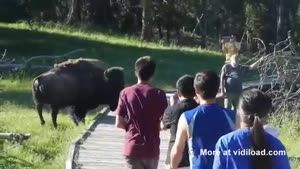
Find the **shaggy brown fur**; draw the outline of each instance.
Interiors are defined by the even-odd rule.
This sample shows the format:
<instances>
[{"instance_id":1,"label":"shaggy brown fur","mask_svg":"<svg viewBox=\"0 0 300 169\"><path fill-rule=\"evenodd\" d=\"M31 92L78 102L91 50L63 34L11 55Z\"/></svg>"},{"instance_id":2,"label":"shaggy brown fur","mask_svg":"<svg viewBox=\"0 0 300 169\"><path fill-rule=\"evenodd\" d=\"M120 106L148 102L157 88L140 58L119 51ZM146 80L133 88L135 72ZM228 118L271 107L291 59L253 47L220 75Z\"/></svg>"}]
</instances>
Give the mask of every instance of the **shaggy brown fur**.
<instances>
[{"instance_id":1,"label":"shaggy brown fur","mask_svg":"<svg viewBox=\"0 0 300 169\"><path fill-rule=\"evenodd\" d=\"M111 110L115 110L117 106L119 94L124 87L124 76L123 69L118 67L113 67L107 68L104 62L92 59L83 59L73 59L59 64L50 70L33 79L32 91L34 100L40 119L42 126L45 122L42 115L43 105L47 104L51 106L52 112L52 121L54 126L57 127L57 123L56 120L59 109L70 106L73 106L73 119L76 124L81 121L84 121L87 111L95 108L102 104L108 104Z\"/></svg>"}]
</instances>

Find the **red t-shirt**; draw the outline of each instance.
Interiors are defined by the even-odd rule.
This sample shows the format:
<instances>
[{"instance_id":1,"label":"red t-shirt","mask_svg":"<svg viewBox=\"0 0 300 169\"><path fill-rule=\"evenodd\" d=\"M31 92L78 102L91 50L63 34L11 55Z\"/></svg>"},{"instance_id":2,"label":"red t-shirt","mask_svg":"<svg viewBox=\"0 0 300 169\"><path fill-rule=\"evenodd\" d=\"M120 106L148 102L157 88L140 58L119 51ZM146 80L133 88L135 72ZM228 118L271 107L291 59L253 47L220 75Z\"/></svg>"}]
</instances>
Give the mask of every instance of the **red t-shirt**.
<instances>
[{"instance_id":1,"label":"red t-shirt","mask_svg":"<svg viewBox=\"0 0 300 169\"><path fill-rule=\"evenodd\" d=\"M116 113L123 118L128 119L128 123L125 138L125 144L124 155L130 157L140 158L145 159L158 159L160 151L159 150L160 140L159 136L160 128L160 121L165 110L168 104L165 92L159 89L152 87L149 85L137 84L130 87L123 89L120 94L118 106Z\"/></svg>"}]
</instances>

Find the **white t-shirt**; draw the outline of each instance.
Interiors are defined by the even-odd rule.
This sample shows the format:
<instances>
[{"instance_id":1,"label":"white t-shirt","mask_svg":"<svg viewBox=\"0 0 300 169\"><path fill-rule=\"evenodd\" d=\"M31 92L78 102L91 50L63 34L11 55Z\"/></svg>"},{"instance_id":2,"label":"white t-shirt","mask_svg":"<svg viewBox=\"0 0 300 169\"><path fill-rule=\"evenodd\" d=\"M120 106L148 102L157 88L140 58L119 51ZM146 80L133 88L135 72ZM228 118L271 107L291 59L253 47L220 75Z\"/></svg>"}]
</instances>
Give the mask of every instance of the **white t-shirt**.
<instances>
[{"instance_id":1,"label":"white t-shirt","mask_svg":"<svg viewBox=\"0 0 300 169\"><path fill-rule=\"evenodd\" d=\"M278 139L279 139L280 134L278 130L270 125L268 124L267 124L263 126L265 131L274 137Z\"/></svg>"}]
</instances>

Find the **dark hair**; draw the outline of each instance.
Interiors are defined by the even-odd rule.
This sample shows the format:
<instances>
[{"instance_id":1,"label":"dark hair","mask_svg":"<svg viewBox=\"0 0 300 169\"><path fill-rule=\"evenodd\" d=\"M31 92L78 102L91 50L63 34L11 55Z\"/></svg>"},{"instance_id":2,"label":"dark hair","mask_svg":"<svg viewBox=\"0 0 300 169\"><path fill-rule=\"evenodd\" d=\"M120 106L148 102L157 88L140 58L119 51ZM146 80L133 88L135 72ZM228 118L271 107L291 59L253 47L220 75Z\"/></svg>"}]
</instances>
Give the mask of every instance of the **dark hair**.
<instances>
[{"instance_id":1,"label":"dark hair","mask_svg":"<svg viewBox=\"0 0 300 169\"><path fill-rule=\"evenodd\" d=\"M204 71L206 72L197 73L194 80L194 87L197 93L204 99L210 99L215 98L217 94L219 89L220 81L219 77L216 72L210 71Z\"/></svg>"},{"instance_id":2,"label":"dark hair","mask_svg":"<svg viewBox=\"0 0 300 169\"><path fill-rule=\"evenodd\" d=\"M194 77L190 75L184 75L178 79L176 83L176 87L179 92L184 96L182 97L189 98L193 98L195 95L195 90L193 85L194 81Z\"/></svg>"},{"instance_id":3,"label":"dark hair","mask_svg":"<svg viewBox=\"0 0 300 169\"><path fill-rule=\"evenodd\" d=\"M145 57L141 57L136 61L135 66L135 71L136 75L139 79L143 81L147 81L153 76L155 71L156 65L155 61L149 56L143 56Z\"/></svg>"},{"instance_id":4,"label":"dark hair","mask_svg":"<svg viewBox=\"0 0 300 169\"><path fill-rule=\"evenodd\" d=\"M269 112L271 111L272 107L272 102L270 97L269 97L261 91L257 89L251 89L253 90L248 90L243 92L240 98L239 108L243 113L243 121L250 127L252 139L253 146L253 150L256 151L260 151L265 150L267 153L269 149L269 146L265 138L265 132L262 124L260 118L266 117ZM272 164L271 159L269 156L265 156L259 155L252 158L252 168L255 169L261 169L272 168Z\"/></svg>"}]
</instances>

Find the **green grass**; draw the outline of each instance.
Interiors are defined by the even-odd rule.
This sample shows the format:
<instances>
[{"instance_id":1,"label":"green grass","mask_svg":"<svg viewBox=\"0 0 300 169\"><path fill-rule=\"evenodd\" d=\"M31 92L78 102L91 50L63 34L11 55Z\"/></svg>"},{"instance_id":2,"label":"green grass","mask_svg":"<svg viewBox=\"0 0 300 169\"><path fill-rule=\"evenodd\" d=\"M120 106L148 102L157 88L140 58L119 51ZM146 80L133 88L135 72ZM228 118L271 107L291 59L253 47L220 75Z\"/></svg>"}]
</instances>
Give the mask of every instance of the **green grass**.
<instances>
[{"instance_id":1,"label":"green grass","mask_svg":"<svg viewBox=\"0 0 300 169\"><path fill-rule=\"evenodd\" d=\"M5 104L14 105L19 105L25 106L29 108L34 108L34 105L31 98L31 84L29 80L1 80L0 85L0 89L2 90L0 94L0 103L1 105Z\"/></svg>"},{"instance_id":2,"label":"green grass","mask_svg":"<svg viewBox=\"0 0 300 169\"><path fill-rule=\"evenodd\" d=\"M45 23L47 24L42 24L37 27L34 31L51 33L52 34L56 34L74 37L88 40L92 40L100 42L103 42L111 44L120 45L127 47L129 46L134 47L146 48L157 49L165 49L167 50L172 49L178 51L178 50L183 51L197 52L204 53L204 52L217 54L218 52L203 50L199 49L201 48L180 47L173 45L163 45L159 43L153 42L145 42L138 39L137 37L124 35L119 35L107 32L104 33L87 28L82 28L62 25L50 23ZM25 22L18 23L0 23L0 27L7 28L22 30L32 30L29 25Z\"/></svg>"},{"instance_id":3,"label":"green grass","mask_svg":"<svg viewBox=\"0 0 300 169\"><path fill-rule=\"evenodd\" d=\"M30 133L32 134L32 138L21 144L14 144L6 142L1 145L1 154L4 158L0 159L0 168L10 169L22 168L26 167L40 169L53 169L64 168L69 145L72 140L77 137L84 128L83 126L77 127L73 124L68 116L60 114L58 122L59 124L58 130L53 128L49 114L45 113L47 124L42 127L39 122L38 116L32 109L21 106L19 107L15 105L5 104L7 105L1 105L0 116L0 123L1 125L0 132L7 132ZM13 157L11 161L8 161L8 157ZM16 161L14 165L12 161Z\"/></svg>"},{"instance_id":4,"label":"green grass","mask_svg":"<svg viewBox=\"0 0 300 169\"><path fill-rule=\"evenodd\" d=\"M78 127L75 126L68 114L63 112L58 115L58 129L54 129L51 120L50 114L44 111L44 115L46 122L46 126L41 126L39 119L31 98L30 85L30 80L0 80L0 86L1 91L0 94L0 133L5 132L29 133L33 136L29 140L24 142L21 144L15 144L7 141L5 142L0 142L0 169L19 169L23 168L46 169L63 169L65 166L65 162L67 157L69 145L87 126L81 125ZM91 121L95 115L91 115L87 116L87 123L91 122Z\"/></svg>"},{"instance_id":5,"label":"green grass","mask_svg":"<svg viewBox=\"0 0 300 169\"><path fill-rule=\"evenodd\" d=\"M139 57L146 55L152 56L157 62L157 72L154 80L154 84L162 88L167 89L174 88L176 80L183 74L194 74L202 70L209 69L219 71L224 63L224 57L221 53L191 48L181 48L169 46L162 46L152 43L145 43L130 37L126 37L107 35L101 33L97 33L89 31L79 31L72 28L64 27L54 27L50 28L46 27L41 27L37 30L30 30L28 26L24 23L16 24L8 24L0 23L0 49L7 49L8 53L7 58L15 58L21 61L23 58L27 58L31 56L42 55L49 55L62 54L77 49L86 49L85 52L72 57L81 57L96 58L104 61L113 66L121 66L125 68L126 78L127 84L135 83L135 79L133 71L134 62ZM44 61L45 64L52 64L54 62ZM64 61L62 59L56 62Z\"/></svg>"},{"instance_id":6,"label":"green grass","mask_svg":"<svg viewBox=\"0 0 300 169\"><path fill-rule=\"evenodd\" d=\"M32 134L32 138L20 145L7 142L3 144L0 143L0 168L11 169L27 168L46 169L60 169L64 168L69 145L74 138L78 136L85 126L75 127L68 115L64 113L59 113L58 120L59 127L57 130L53 128L50 117L48 113L44 113L46 120L46 126L42 127L39 122L38 116L32 103L30 90L31 80L0 80L0 87L1 91L0 94L0 132L11 132L30 133ZM300 165L300 128L299 124L300 120L300 114L298 113L291 114L289 113L273 115L270 120L271 124L280 130L281 140L286 147L291 163L293 169L299 169ZM92 116L88 116L88 121L92 120Z\"/></svg>"},{"instance_id":7,"label":"green grass","mask_svg":"<svg viewBox=\"0 0 300 169\"><path fill-rule=\"evenodd\" d=\"M0 54L2 49L7 49L8 53L7 58L15 58L19 62L32 56L41 55L54 55L66 53L72 50L82 48L86 49L85 53L72 56L72 58L81 57L96 58L115 66L121 66L125 68L126 80L127 85L135 83L135 78L133 74L133 66L136 59L141 56L150 55L154 57L157 62L157 71L154 80L154 84L161 88L168 90L174 89L176 80L183 74L192 74L207 69L211 69L219 72L224 62L224 57L221 53L191 48L187 48L172 46L162 46L156 43L145 43L131 37L112 35L90 31L82 30L70 27L54 26L49 27L43 26L36 30L30 30L25 23L11 24L0 23ZM66 113L60 113L58 117L58 123L59 127L57 130L53 129L49 114L45 113L46 121L46 126L41 127L31 97L31 80L34 76L27 76L22 80L9 78L0 80L0 132L12 132L31 133L33 137L29 140L20 145L6 142L0 144L0 168L10 168L14 169L23 168L52 169L60 169L64 168L68 147L71 142L85 127L83 126L75 127ZM281 130L281 139L288 151L289 156L295 158L299 157L300 151L300 131L299 127L300 119L300 115L294 114L291 118L291 115L284 114L271 117L271 123ZM293 169L297 169L300 164L299 160L291 160ZM50 65L64 60L57 60L53 62L45 60L40 63ZM87 117L89 122L92 119L93 115Z\"/></svg>"},{"instance_id":8,"label":"green grass","mask_svg":"<svg viewBox=\"0 0 300 169\"><path fill-rule=\"evenodd\" d=\"M300 118L300 114L299 112L297 113L286 113L278 114L271 116L270 121L274 126L275 127L279 129L280 133L280 139L287 149L288 155L290 158L291 164L293 169L299 169L300 167Z\"/></svg>"},{"instance_id":9,"label":"green grass","mask_svg":"<svg viewBox=\"0 0 300 169\"><path fill-rule=\"evenodd\" d=\"M70 57L73 58L79 57L96 58L102 60L113 66L121 66L125 68L126 82L129 85L135 83L135 79L133 71L134 62L139 57L146 55L151 55L157 62L157 72L154 80L154 84L167 90L174 89L176 80L183 74L194 74L199 71L206 69L212 69L218 71L221 67L224 61L222 54L215 52L189 48L180 48L172 46L164 46L154 43L145 43L133 38L86 31L82 31L69 27L41 27L37 30L30 30L28 26L24 23L16 24L8 24L0 23L0 49L8 49L7 58L10 59L14 58L19 62L32 56L41 55L53 55L62 54L75 49L86 49L85 53ZM0 132L20 132L30 133L34 136L28 141L21 145L16 145L9 143L3 144L0 157L0 168L21 168L27 165L31 168L60 169L64 168L68 146L70 142L85 128L82 126L78 128L73 125L67 114L60 113L58 117L59 130L54 130L49 116L46 112L46 126L41 127L39 123L39 119L34 107L31 97L31 80L34 76L25 76L23 80L14 80L11 78L0 80L0 88L2 91L0 95ZM46 64L50 65L64 60L57 60L53 62L45 60L37 64ZM6 156L5 161L1 156Z\"/></svg>"}]
</instances>

